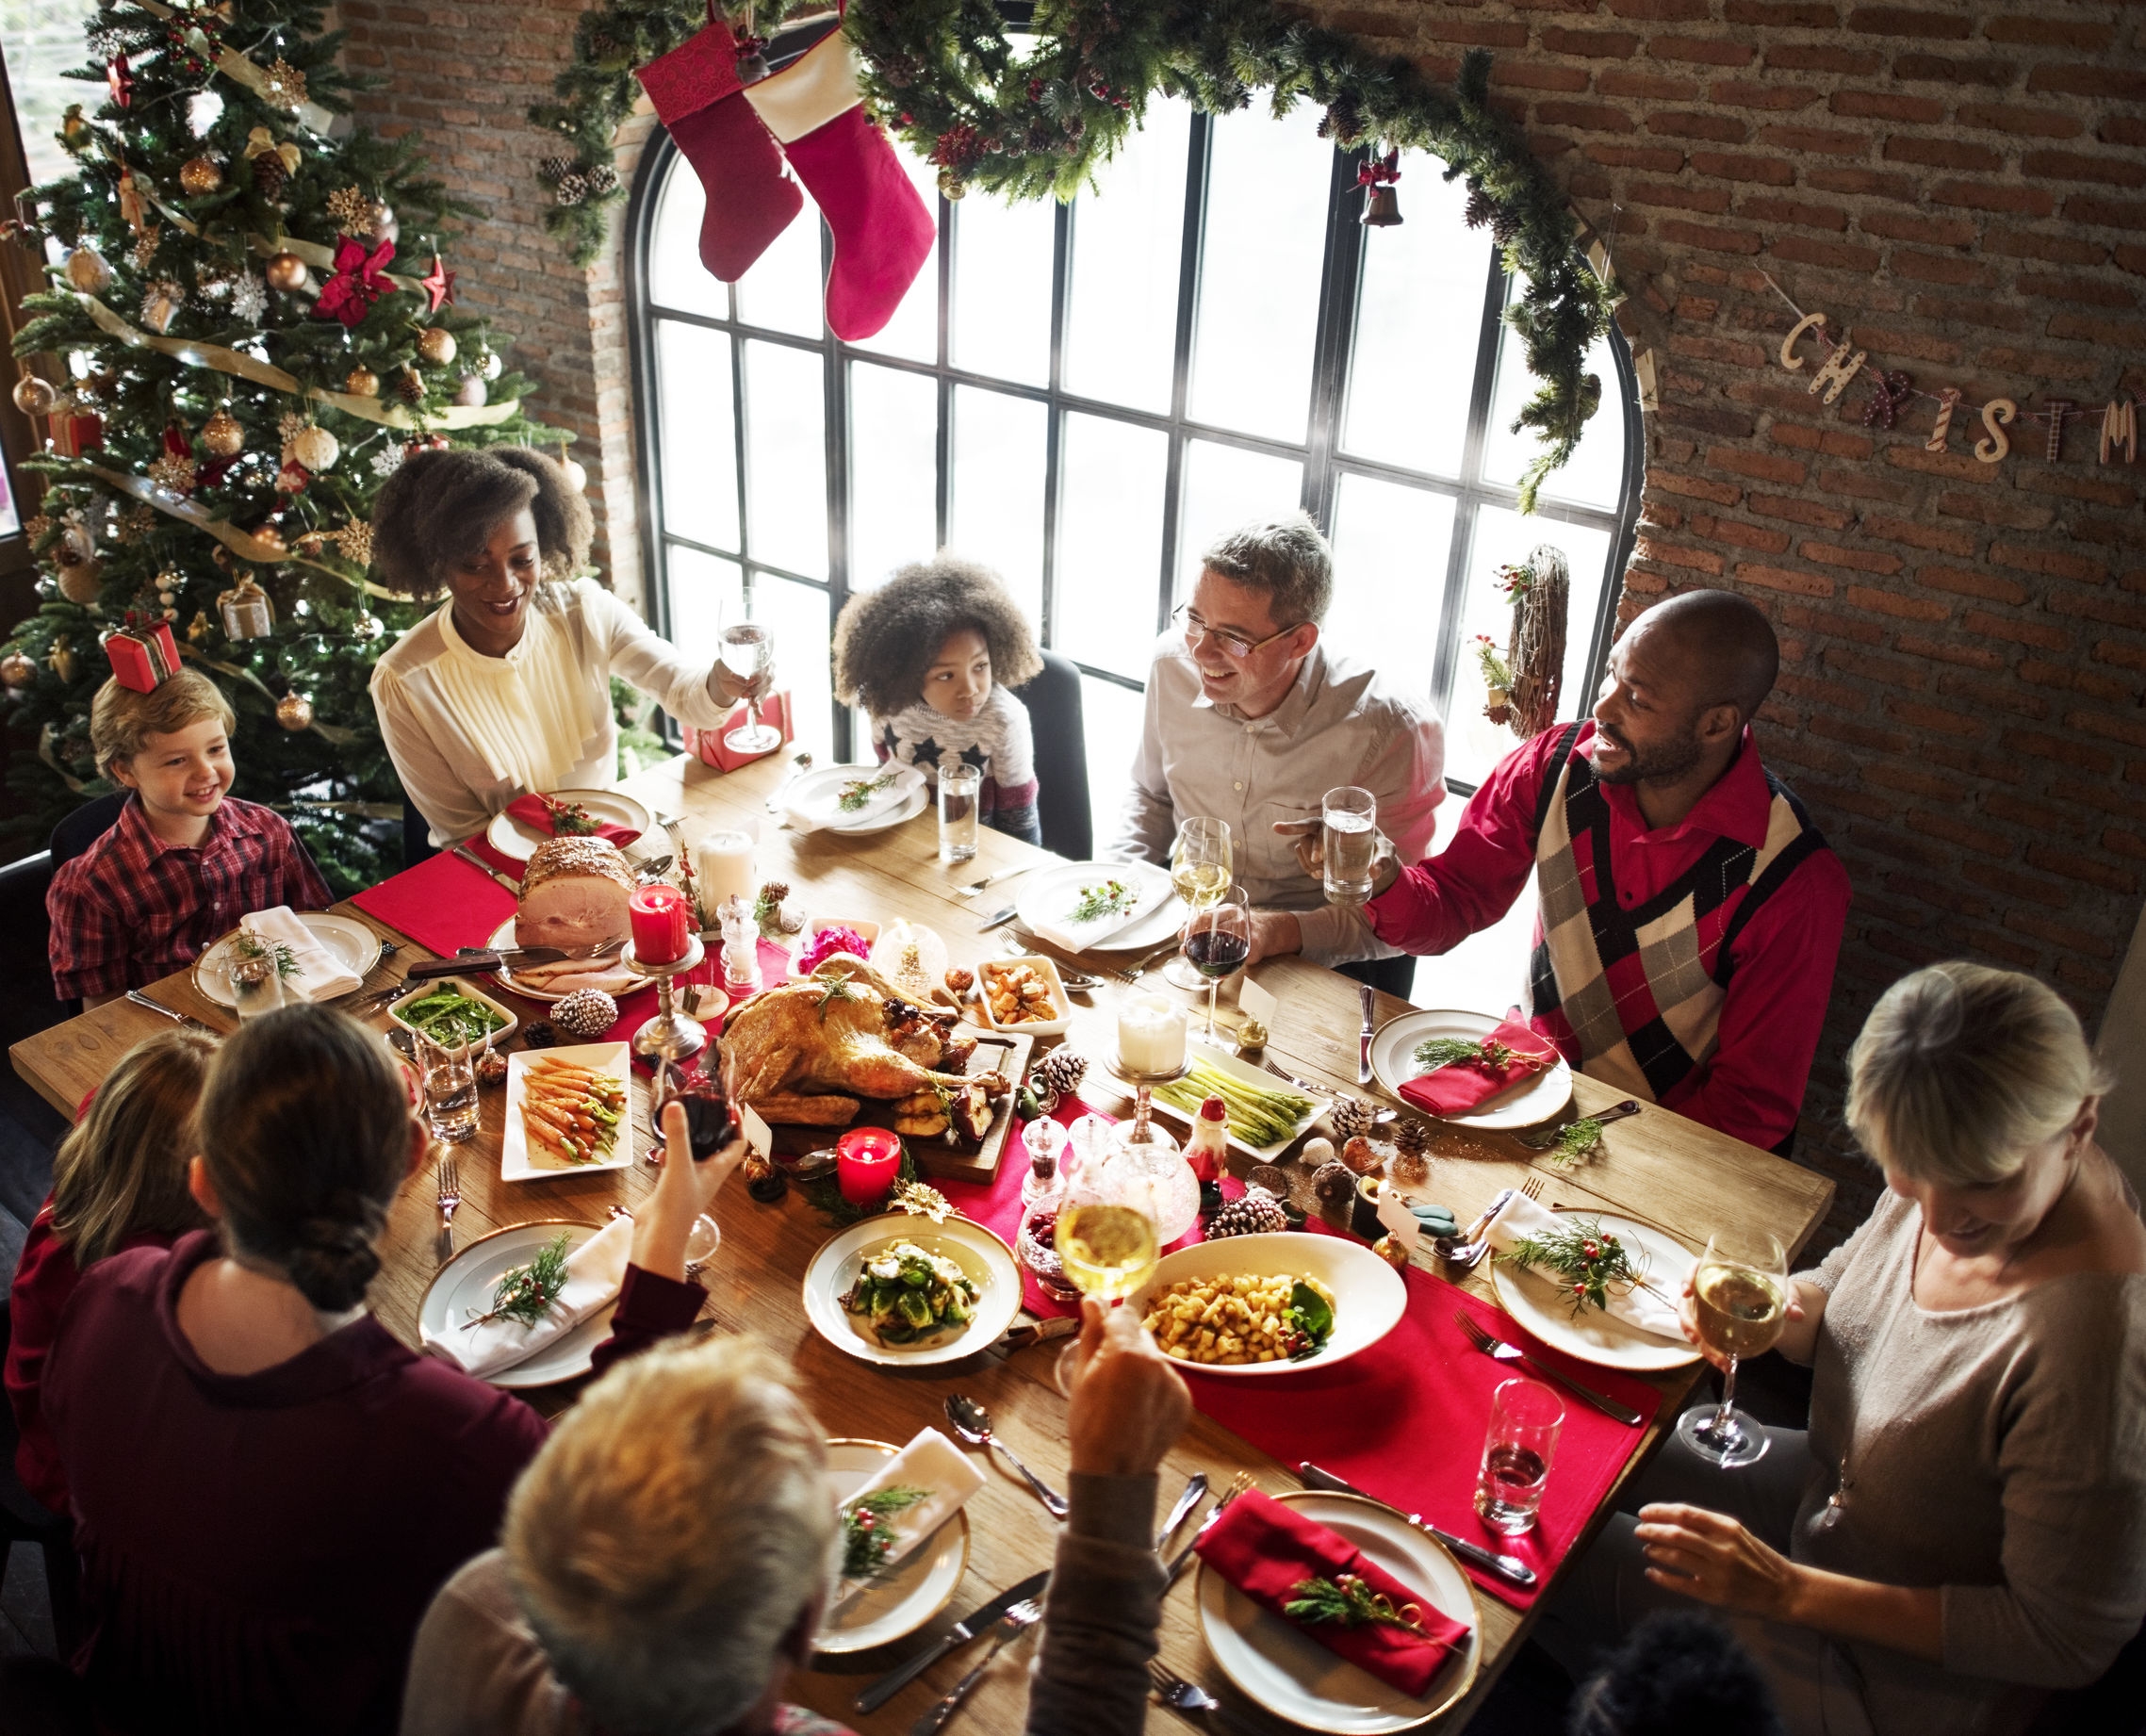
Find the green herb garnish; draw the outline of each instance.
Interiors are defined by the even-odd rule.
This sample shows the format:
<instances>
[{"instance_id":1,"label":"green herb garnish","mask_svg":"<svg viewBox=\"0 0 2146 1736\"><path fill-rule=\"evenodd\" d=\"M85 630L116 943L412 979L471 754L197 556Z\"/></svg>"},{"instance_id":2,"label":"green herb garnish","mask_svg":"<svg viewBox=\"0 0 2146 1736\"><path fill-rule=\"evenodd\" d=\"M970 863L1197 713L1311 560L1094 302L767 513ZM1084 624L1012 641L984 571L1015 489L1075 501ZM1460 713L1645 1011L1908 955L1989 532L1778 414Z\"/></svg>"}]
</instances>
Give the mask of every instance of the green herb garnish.
<instances>
[{"instance_id":1,"label":"green herb garnish","mask_svg":"<svg viewBox=\"0 0 2146 1736\"><path fill-rule=\"evenodd\" d=\"M844 812L855 812L863 809L875 795L892 784L897 775L896 771L891 770L867 779L854 779L843 785L838 794L837 805Z\"/></svg>"},{"instance_id":2,"label":"green herb garnish","mask_svg":"<svg viewBox=\"0 0 2146 1736\"><path fill-rule=\"evenodd\" d=\"M1112 878L1099 884L1084 885L1071 913L1071 920L1077 924L1087 924L1131 909L1138 901L1139 893L1124 882Z\"/></svg>"},{"instance_id":3,"label":"green herb garnish","mask_svg":"<svg viewBox=\"0 0 2146 1736\"><path fill-rule=\"evenodd\" d=\"M582 804L558 801L549 796L541 796L556 837L595 835L600 828L600 824Z\"/></svg>"},{"instance_id":4,"label":"green herb garnish","mask_svg":"<svg viewBox=\"0 0 2146 1736\"><path fill-rule=\"evenodd\" d=\"M1488 1037L1479 1040L1442 1037L1430 1039L1418 1044L1413 1053L1416 1064L1425 1073L1454 1065L1480 1064L1487 1068L1502 1068L1510 1063L1515 1054L1511 1048Z\"/></svg>"},{"instance_id":5,"label":"green herb garnish","mask_svg":"<svg viewBox=\"0 0 2146 1736\"><path fill-rule=\"evenodd\" d=\"M1421 1606L1410 1601L1397 1607L1384 1593L1373 1593L1359 1576L1345 1573L1331 1580L1321 1578L1302 1580L1291 1586L1294 1597L1285 1607L1285 1613L1296 1622L1310 1625L1331 1622L1350 1628L1370 1625L1389 1625L1419 1634L1424 1632Z\"/></svg>"},{"instance_id":6,"label":"green herb garnish","mask_svg":"<svg viewBox=\"0 0 2146 1736\"><path fill-rule=\"evenodd\" d=\"M841 1511L844 1545L842 1576L851 1579L864 1579L875 1573L898 1540L898 1532L885 1521L927 1499L931 1491L914 1486L893 1485L865 1495Z\"/></svg>"},{"instance_id":7,"label":"green herb garnish","mask_svg":"<svg viewBox=\"0 0 2146 1736\"><path fill-rule=\"evenodd\" d=\"M1324 1348L1334 1330L1335 1317L1331 1305L1301 1280L1293 1284L1289 1306L1285 1312L1285 1321L1294 1332L1290 1360L1302 1360L1316 1354Z\"/></svg>"},{"instance_id":8,"label":"green herb garnish","mask_svg":"<svg viewBox=\"0 0 2146 1736\"><path fill-rule=\"evenodd\" d=\"M860 998L853 990L848 978L837 976L825 979L825 991L817 1005L820 1023L824 1024L830 1007L838 1002L853 1002Z\"/></svg>"},{"instance_id":9,"label":"green herb garnish","mask_svg":"<svg viewBox=\"0 0 2146 1736\"><path fill-rule=\"evenodd\" d=\"M1572 1317L1577 1318L1587 1306L1605 1311L1611 1286L1617 1285L1628 1290L1644 1284L1644 1271L1635 1265L1620 1238L1604 1231L1597 1219L1573 1217L1549 1235L1523 1237L1497 1257L1499 1263L1532 1266L1557 1276L1569 1286Z\"/></svg>"},{"instance_id":10,"label":"green herb garnish","mask_svg":"<svg viewBox=\"0 0 2146 1736\"><path fill-rule=\"evenodd\" d=\"M287 942L270 941L250 932L242 932L233 943L233 950L239 957L249 958L265 958L272 960L279 980L287 979L298 973L301 967L292 947Z\"/></svg>"},{"instance_id":11,"label":"green herb garnish","mask_svg":"<svg viewBox=\"0 0 2146 1736\"><path fill-rule=\"evenodd\" d=\"M1597 1118L1582 1118L1559 1128L1554 1145L1545 1154L1545 1163L1554 1171L1566 1171L1599 1148L1603 1123Z\"/></svg>"},{"instance_id":12,"label":"green herb garnish","mask_svg":"<svg viewBox=\"0 0 2146 1736\"><path fill-rule=\"evenodd\" d=\"M533 1328L558 1301L566 1282L568 1237L564 1231L528 1264L509 1269L497 1282L488 1313L472 1314L465 1328L504 1318Z\"/></svg>"}]
</instances>

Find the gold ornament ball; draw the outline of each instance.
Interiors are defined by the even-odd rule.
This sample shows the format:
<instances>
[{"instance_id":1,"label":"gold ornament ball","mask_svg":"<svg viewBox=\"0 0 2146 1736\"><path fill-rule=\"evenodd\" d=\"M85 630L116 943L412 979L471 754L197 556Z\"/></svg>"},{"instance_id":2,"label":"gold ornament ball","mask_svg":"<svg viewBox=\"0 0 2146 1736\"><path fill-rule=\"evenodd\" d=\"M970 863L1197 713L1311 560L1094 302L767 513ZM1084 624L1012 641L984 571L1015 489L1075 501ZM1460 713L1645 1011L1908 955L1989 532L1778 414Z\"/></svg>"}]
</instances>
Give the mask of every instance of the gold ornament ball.
<instances>
[{"instance_id":1,"label":"gold ornament ball","mask_svg":"<svg viewBox=\"0 0 2146 1736\"><path fill-rule=\"evenodd\" d=\"M310 471L318 474L331 468L340 455L339 442L332 433L316 425L304 428L292 436L286 449L287 454Z\"/></svg>"},{"instance_id":2,"label":"gold ornament ball","mask_svg":"<svg viewBox=\"0 0 2146 1736\"><path fill-rule=\"evenodd\" d=\"M453 361L457 352L457 344L452 333L442 327L434 327L422 330L418 337L418 351L421 359L431 366L445 367Z\"/></svg>"},{"instance_id":3,"label":"gold ornament ball","mask_svg":"<svg viewBox=\"0 0 2146 1736\"><path fill-rule=\"evenodd\" d=\"M486 384L481 375L472 373L462 376L453 395L453 401L457 406L473 408L484 406L488 396Z\"/></svg>"},{"instance_id":4,"label":"gold ornament ball","mask_svg":"<svg viewBox=\"0 0 2146 1736\"><path fill-rule=\"evenodd\" d=\"M207 156L198 156L187 160L180 169L179 176L182 188L188 195L198 197L213 193L223 185L222 166Z\"/></svg>"},{"instance_id":5,"label":"gold ornament ball","mask_svg":"<svg viewBox=\"0 0 2146 1736\"><path fill-rule=\"evenodd\" d=\"M25 416L47 416L53 412L58 401L58 393L47 381L36 375L24 374L15 385L11 394L14 406Z\"/></svg>"},{"instance_id":6,"label":"gold ornament ball","mask_svg":"<svg viewBox=\"0 0 2146 1736\"><path fill-rule=\"evenodd\" d=\"M108 263L93 246L82 245L69 253L65 266L66 276L71 287L84 294L100 294L107 288L113 280L113 271Z\"/></svg>"},{"instance_id":7,"label":"gold ornament ball","mask_svg":"<svg viewBox=\"0 0 2146 1736\"><path fill-rule=\"evenodd\" d=\"M265 278L270 287L283 293L294 293L304 288L310 281L308 269L304 261L295 254L284 251L271 256L265 267Z\"/></svg>"},{"instance_id":8,"label":"gold ornament ball","mask_svg":"<svg viewBox=\"0 0 2146 1736\"><path fill-rule=\"evenodd\" d=\"M19 650L11 650L4 658L0 658L0 682L9 689L20 689L29 684L35 678L37 667L36 662Z\"/></svg>"},{"instance_id":9,"label":"gold ornament ball","mask_svg":"<svg viewBox=\"0 0 2146 1736\"><path fill-rule=\"evenodd\" d=\"M200 430L199 438L201 446L215 458L234 458L244 450L245 431L242 424L225 409L219 409L208 418Z\"/></svg>"},{"instance_id":10,"label":"gold ornament ball","mask_svg":"<svg viewBox=\"0 0 2146 1736\"><path fill-rule=\"evenodd\" d=\"M369 368L361 365L352 368L345 378L344 389L349 395L360 397L378 398L382 386L379 377Z\"/></svg>"},{"instance_id":11,"label":"gold ornament ball","mask_svg":"<svg viewBox=\"0 0 2146 1736\"><path fill-rule=\"evenodd\" d=\"M92 559L76 559L71 563L62 559L57 583L60 595L67 600L85 607L98 598L102 590L101 563Z\"/></svg>"},{"instance_id":12,"label":"gold ornament ball","mask_svg":"<svg viewBox=\"0 0 2146 1736\"><path fill-rule=\"evenodd\" d=\"M287 694L276 703L275 713L278 724L287 731L299 732L310 728L314 717L314 707L310 699L303 695L294 691Z\"/></svg>"}]
</instances>

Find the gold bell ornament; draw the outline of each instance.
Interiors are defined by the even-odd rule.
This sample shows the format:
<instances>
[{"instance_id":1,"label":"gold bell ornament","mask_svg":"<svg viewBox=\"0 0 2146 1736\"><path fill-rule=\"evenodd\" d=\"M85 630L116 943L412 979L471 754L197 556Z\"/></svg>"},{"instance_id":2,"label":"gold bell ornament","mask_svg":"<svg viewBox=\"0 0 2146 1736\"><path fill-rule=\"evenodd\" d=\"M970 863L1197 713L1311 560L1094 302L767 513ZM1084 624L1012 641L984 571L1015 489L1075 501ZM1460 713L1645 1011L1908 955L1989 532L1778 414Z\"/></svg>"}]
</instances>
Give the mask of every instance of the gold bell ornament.
<instances>
[{"instance_id":1,"label":"gold bell ornament","mask_svg":"<svg viewBox=\"0 0 2146 1736\"><path fill-rule=\"evenodd\" d=\"M74 249L67 257L64 270L70 286L83 294L97 295L108 288L113 279L112 268L94 246L84 244Z\"/></svg>"},{"instance_id":2,"label":"gold bell ornament","mask_svg":"<svg viewBox=\"0 0 2146 1736\"><path fill-rule=\"evenodd\" d=\"M53 640L46 659L47 664L64 683L72 684L79 674L80 662L68 635L60 634Z\"/></svg>"},{"instance_id":3,"label":"gold bell ornament","mask_svg":"<svg viewBox=\"0 0 2146 1736\"><path fill-rule=\"evenodd\" d=\"M1366 199L1359 221L1364 226L1394 226L1402 223L1394 185L1400 177L1398 147L1384 157L1369 156L1359 169L1358 181L1366 189Z\"/></svg>"},{"instance_id":4,"label":"gold bell ornament","mask_svg":"<svg viewBox=\"0 0 2146 1736\"><path fill-rule=\"evenodd\" d=\"M10 690L18 690L26 686L35 679L37 665L33 660L17 648L0 658L0 684Z\"/></svg>"},{"instance_id":5,"label":"gold bell ornament","mask_svg":"<svg viewBox=\"0 0 2146 1736\"><path fill-rule=\"evenodd\" d=\"M294 690L284 695L277 702L275 709L276 720L283 729L291 732L301 732L310 728L314 719L314 705L307 696Z\"/></svg>"},{"instance_id":6,"label":"gold bell ornament","mask_svg":"<svg viewBox=\"0 0 2146 1736\"><path fill-rule=\"evenodd\" d=\"M236 642L269 636L272 630L274 610L273 601L258 585L251 575L247 575L233 588L221 593L217 600L223 630L227 637Z\"/></svg>"}]
</instances>

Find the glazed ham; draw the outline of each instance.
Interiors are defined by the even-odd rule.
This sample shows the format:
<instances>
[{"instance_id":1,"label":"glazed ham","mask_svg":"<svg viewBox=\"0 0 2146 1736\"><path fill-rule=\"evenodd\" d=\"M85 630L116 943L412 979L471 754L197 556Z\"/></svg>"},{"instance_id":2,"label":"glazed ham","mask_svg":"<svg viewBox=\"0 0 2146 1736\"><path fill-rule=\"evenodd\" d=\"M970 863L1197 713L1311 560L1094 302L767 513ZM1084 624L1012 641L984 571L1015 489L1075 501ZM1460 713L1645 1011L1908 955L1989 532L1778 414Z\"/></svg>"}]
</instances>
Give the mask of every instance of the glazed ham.
<instances>
[{"instance_id":1,"label":"glazed ham","mask_svg":"<svg viewBox=\"0 0 2146 1736\"><path fill-rule=\"evenodd\" d=\"M549 839L533 851L524 876L516 923L516 944L586 950L627 938L630 933L628 900L634 882L616 846L603 840L582 835Z\"/></svg>"}]
</instances>

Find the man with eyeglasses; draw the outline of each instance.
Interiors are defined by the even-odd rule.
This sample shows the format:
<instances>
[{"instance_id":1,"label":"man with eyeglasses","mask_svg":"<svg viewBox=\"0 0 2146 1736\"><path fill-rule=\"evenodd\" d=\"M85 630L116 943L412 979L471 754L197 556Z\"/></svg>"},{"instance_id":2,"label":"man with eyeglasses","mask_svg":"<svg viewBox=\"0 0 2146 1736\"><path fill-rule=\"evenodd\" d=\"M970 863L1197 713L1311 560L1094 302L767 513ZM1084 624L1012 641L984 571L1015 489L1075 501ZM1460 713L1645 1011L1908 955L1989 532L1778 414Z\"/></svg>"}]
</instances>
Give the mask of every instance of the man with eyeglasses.
<instances>
[{"instance_id":1,"label":"man with eyeglasses","mask_svg":"<svg viewBox=\"0 0 2146 1736\"><path fill-rule=\"evenodd\" d=\"M1378 798L1380 826L1401 858L1412 863L1428 851L1445 786L1440 719L1373 670L1327 650L1319 631L1333 590L1332 549L1310 518L1300 513L1242 527L1220 538L1205 553L1198 581L1158 646L1147 684L1144 728L1112 856L1168 864L1179 823L1196 814L1220 818L1231 827L1234 878L1255 906L1251 958L1296 953L1405 997L1415 961L1376 938L1360 908L1328 905L1319 887L1305 885L1292 842L1273 829L1280 823L1318 818L1325 792L1347 784L1368 789Z\"/></svg>"}]
</instances>

